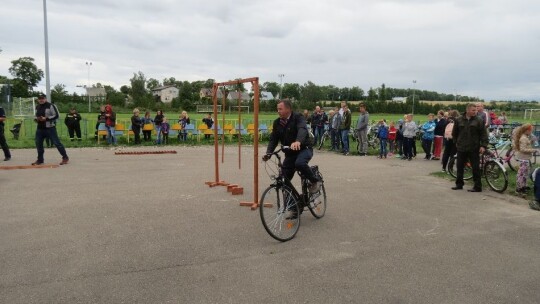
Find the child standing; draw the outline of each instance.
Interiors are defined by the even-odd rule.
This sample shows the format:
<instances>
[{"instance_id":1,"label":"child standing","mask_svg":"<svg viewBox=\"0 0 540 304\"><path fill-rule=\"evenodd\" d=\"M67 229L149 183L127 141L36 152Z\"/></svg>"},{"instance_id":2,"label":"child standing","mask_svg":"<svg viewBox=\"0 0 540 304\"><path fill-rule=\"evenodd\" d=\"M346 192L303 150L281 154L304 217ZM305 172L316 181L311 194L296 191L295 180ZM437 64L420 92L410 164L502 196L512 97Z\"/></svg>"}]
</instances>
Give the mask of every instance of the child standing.
<instances>
[{"instance_id":1,"label":"child standing","mask_svg":"<svg viewBox=\"0 0 540 304\"><path fill-rule=\"evenodd\" d=\"M133 115L131 118L131 130L133 131L135 139L134 143L136 144L140 144L141 142L140 135L141 129L143 125L143 122L139 116L140 112L138 108L133 109Z\"/></svg>"},{"instance_id":2,"label":"child standing","mask_svg":"<svg viewBox=\"0 0 540 304\"><path fill-rule=\"evenodd\" d=\"M393 120L392 122L391 120L390 125L388 132L388 136L389 150L388 156L393 156L393 155L395 152L395 142L397 134L397 129L395 128L395 124Z\"/></svg>"},{"instance_id":3,"label":"child standing","mask_svg":"<svg viewBox=\"0 0 540 304\"><path fill-rule=\"evenodd\" d=\"M162 143L164 144L168 144L168 138L170 127L166 117L163 117L161 125Z\"/></svg>"},{"instance_id":4,"label":"child standing","mask_svg":"<svg viewBox=\"0 0 540 304\"><path fill-rule=\"evenodd\" d=\"M382 159L383 158L387 159L387 146L388 132L388 128L384 122L384 120L380 120L379 122L377 134L380 141L380 149L378 158Z\"/></svg>"},{"instance_id":5,"label":"child standing","mask_svg":"<svg viewBox=\"0 0 540 304\"><path fill-rule=\"evenodd\" d=\"M515 157L520 163L519 171L516 177L517 178L516 185L516 191L518 194L525 195L530 188L527 185L527 178L529 173L530 161L532 155L537 151L532 146L531 141L529 137L531 135L533 128L531 124L524 124L515 132L514 136L514 147L516 151Z\"/></svg>"},{"instance_id":6,"label":"child standing","mask_svg":"<svg viewBox=\"0 0 540 304\"><path fill-rule=\"evenodd\" d=\"M434 114L429 113L431 114L428 114L428 121L422 125L422 129L423 133L422 138L422 147L425 153L425 160L430 160L432 156L431 152L433 140L434 138L434 132L436 125L434 121Z\"/></svg>"},{"instance_id":7,"label":"child standing","mask_svg":"<svg viewBox=\"0 0 540 304\"><path fill-rule=\"evenodd\" d=\"M178 136L178 139L184 141L188 140L187 139L187 130L185 130L186 126L189 124L190 124L190 119L186 111L183 111L179 119L179 123L181 126L181 131Z\"/></svg>"}]
</instances>

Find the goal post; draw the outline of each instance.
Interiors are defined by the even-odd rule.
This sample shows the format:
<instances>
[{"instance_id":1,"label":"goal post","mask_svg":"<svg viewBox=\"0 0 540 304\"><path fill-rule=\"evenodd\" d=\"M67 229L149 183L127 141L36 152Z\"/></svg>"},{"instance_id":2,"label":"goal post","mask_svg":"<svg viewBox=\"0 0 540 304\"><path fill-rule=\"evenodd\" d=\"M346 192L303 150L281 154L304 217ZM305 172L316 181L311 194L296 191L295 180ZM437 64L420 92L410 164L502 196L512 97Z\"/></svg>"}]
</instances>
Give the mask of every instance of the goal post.
<instances>
[{"instance_id":1,"label":"goal post","mask_svg":"<svg viewBox=\"0 0 540 304\"><path fill-rule=\"evenodd\" d=\"M537 112L540 111L540 109L536 108L537 109L525 109L524 114L524 118L522 119L527 119L527 113L528 115L529 113L529 117L528 119L531 120L533 116L533 112Z\"/></svg>"}]
</instances>

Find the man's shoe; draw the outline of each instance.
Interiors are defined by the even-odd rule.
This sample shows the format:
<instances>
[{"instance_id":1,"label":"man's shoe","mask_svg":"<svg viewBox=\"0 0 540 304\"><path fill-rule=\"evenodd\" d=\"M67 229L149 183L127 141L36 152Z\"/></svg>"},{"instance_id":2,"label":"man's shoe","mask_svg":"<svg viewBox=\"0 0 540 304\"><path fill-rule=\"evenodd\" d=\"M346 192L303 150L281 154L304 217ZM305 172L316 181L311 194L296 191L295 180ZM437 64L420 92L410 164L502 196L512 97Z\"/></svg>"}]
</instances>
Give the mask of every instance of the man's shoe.
<instances>
[{"instance_id":1,"label":"man's shoe","mask_svg":"<svg viewBox=\"0 0 540 304\"><path fill-rule=\"evenodd\" d=\"M314 194L320 191L322 185L322 181L318 181L316 182L311 184L309 188L309 190L310 194Z\"/></svg>"},{"instance_id":2,"label":"man's shoe","mask_svg":"<svg viewBox=\"0 0 540 304\"><path fill-rule=\"evenodd\" d=\"M347 156L349 155L349 152L346 152L342 155Z\"/></svg>"},{"instance_id":3,"label":"man's shoe","mask_svg":"<svg viewBox=\"0 0 540 304\"><path fill-rule=\"evenodd\" d=\"M293 220L298 218L298 213L296 212L292 212L284 219L289 220Z\"/></svg>"},{"instance_id":4,"label":"man's shoe","mask_svg":"<svg viewBox=\"0 0 540 304\"><path fill-rule=\"evenodd\" d=\"M461 190L464 188L461 186L455 186L450 189L454 190Z\"/></svg>"},{"instance_id":5,"label":"man's shoe","mask_svg":"<svg viewBox=\"0 0 540 304\"><path fill-rule=\"evenodd\" d=\"M10 157L6 157L5 156L4 161L8 161L12 158Z\"/></svg>"},{"instance_id":6,"label":"man's shoe","mask_svg":"<svg viewBox=\"0 0 540 304\"><path fill-rule=\"evenodd\" d=\"M482 189L473 188L471 189L466 190L469 192L482 192Z\"/></svg>"},{"instance_id":7,"label":"man's shoe","mask_svg":"<svg viewBox=\"0 0 540 304\"><path fill-rule=\"evenodd\" d=\"M529 205L531 209L535 210L540 211L540 205L538 201L534 200L533 200L529 202Z\"/></svg>"},{"instance_id":8,"label":"man's shoe","mask_svg":"<svg viewBox=\"0 0 540 304\"><path fill-rule=\"evenodd\" d=\"M31 164L32 166L41 165L44 163L40 161L36 161Z\"/></svg>"},{"instance_id":9,"label":"man's shoe","mask_svg":"<svg viewBox=\"0 0 540 304\"><path fill-rule=\"evenodd\" d=\"M64 158L66 159L62 159L62 162L61 160L60 165L63 165L68 164L69 160L69 158Z\"/></svg>"}]
</instances>

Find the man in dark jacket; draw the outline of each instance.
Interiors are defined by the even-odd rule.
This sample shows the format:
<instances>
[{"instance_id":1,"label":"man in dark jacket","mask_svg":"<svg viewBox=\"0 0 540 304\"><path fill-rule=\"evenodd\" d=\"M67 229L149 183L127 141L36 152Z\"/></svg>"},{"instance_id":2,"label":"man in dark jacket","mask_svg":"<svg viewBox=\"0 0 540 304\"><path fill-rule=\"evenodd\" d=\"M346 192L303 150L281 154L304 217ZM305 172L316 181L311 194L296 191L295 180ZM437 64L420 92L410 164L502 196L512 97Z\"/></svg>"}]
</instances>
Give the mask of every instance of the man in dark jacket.
<instances>
[{"instance_id":1,"label":"man in dark jacket","mask_svg":"<svg viewBox=\"0 0 540 304\"><path fill-rule=\"evenodd\" d=\"M57 107L46 100L46 95L42 94L38 98L38 104L36 107L35 121L37 122L36 134L35 139L38 156L36 161L31 165L40 165L44 163L44 148L43 143L45 138L49 138L58 150L62 157L61 165L68 164L69 158L64 147L58 137L55 124L57 119L59 118L59 113Z\"/></svg>"},{"instance_id":2,"label":"man in dark jacket","mask_svg":"<svg viewBox=\"0 0 540 304\"><path fill-rule=\"evenodd\" d=\"M74 141L75 137L74 139L75 134L76 134L78 141L82 140L81 133L80 122L82 119L81 115L79 114L75 108L71 108L69 113L67 115L66 113L65 121L64 121L68 129L69 136L71 141Z\"/></svg>"},{"instance_id":3,"label":"man in dark jacket","mask_svg":"<svg viewBox=\"0 0 540 304\"><path fill-rule=\"evenodd\" d=\"M457 171L456 186L451 188L454 190L459 190L463 189L464 182L463 178L464 172L464 165L467 160L471 163L473 174L474 188L467 190L470 192L481 192L482 190L480 167L479 166L480 160L479 155L484 153L488 143L488 137L486 128L481 118L477 116L477 107L473 104L467 104L466 113L457 119L452 130L452 138L456 144L457 152Z\"/></svg>"},{"instance_id":4,"label":"man in dark jacket","mask_svg":"<svg viewBox=\"0 0 540 304\"><path fill-rule=\"evenodd\" d=\"M310 191L312 193L318 192L322 183L313 173L308 163L313 156L313 143L309 136L305 120L302 114L292 112L292 105L290 100L281 100L277 106L279 118L274 121L269 143L266 154L263 158L264 161L268 160L280 141L283 146L289 146L290 150L284 150L285 156L282 169L287 179L291 180L296 170L300 171L302 175L311 182Z\"/></svg>"},{"instance_id":5,"label":"man in dark jacket","mask_svg":"<svg viewBox=\"0 0 540 304\"><path fill-rule=\"evenodd\" d=\"M3 151L5 156L4 161L9 161L11 158L11 154L8 146L6 140L4 133L4 122L6 119L5 111L1 106L0 109L0 145Z\"/></svg>"}]
</instances>

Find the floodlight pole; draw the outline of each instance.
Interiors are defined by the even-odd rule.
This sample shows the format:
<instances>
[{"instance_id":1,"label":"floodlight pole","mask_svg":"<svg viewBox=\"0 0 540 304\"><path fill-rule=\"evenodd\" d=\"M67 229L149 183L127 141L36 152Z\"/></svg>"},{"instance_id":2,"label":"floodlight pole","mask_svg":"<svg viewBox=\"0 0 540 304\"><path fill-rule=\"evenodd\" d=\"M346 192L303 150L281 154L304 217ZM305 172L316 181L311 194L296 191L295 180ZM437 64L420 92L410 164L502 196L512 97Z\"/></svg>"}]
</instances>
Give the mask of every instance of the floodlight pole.
<instances>
[{"instance_id":1,"label":"floodlight pole","mask_svg":"<svg viewBox=\"0 0 540 304\"><path fill-rule=\"evenodd\" d=\"M46 0L43 0L44 25L44 29L45 51L45 66L46 88L46 94L50 102L53 103L52 98L50 94L50 79L49 64L49 60L48 39L48 32L47 19L47 15Z\"/></svg>"},{"instance_id":2,"label":"floodlight pole","mask_svg":"<svg viewBox=\"0 0 540 304\"><path fill-rule=\"evenodd\" d=\"M278 74L278 76L280 79L280 94L279 99L283 99L282 94L283 86L282 82L283 78L285 75L286 74Z\"/></svg>"},{"instance_id":3,"label":"floodlight pole","mask_svg":"<svg viewBox=\"0 0 540 304\"><path fill-rule=\"evenodd\" d=\"M92 62L86 62L86 64L88 71L88 75L87 88L88 106L88 113L91 113L91 100L89 95L90 81L90 69L92 65Z\"/></svg>"}]
</instances>

